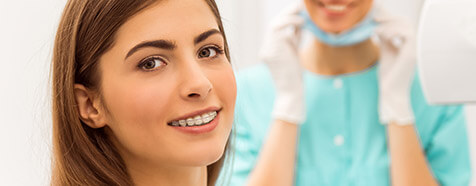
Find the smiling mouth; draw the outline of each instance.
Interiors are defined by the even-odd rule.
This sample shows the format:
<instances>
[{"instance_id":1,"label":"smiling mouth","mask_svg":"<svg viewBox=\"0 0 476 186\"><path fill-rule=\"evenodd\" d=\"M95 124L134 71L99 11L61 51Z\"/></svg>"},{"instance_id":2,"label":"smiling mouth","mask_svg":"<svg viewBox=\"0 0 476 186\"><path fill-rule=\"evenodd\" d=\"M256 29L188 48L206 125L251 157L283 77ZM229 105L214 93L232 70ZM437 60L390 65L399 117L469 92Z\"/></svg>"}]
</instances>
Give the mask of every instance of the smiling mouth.
<instances>
[{"instance_id":1,"label":"smiling mouth","mask_svg":"<svg viewBox=\"0 0 476 186\"><path fill-rule=\"evenodd\" d=\"M329 10L337 12L341 12L345 10L346 10L347 6L345 5L325 5L324 7Z\"/></svg>"},{"instance_id":2,"label":"smiling mouth","mask_svg":"<svg viewBox=\"0 0 476 186\"><path fill-rule=\"evenodd\" d=\"M338 13L339 12L343 12L349 8L353 3L347 4L335 4L327 3L327 4L323 2L318 0L319 1L316 1L319 6L324 8L328 10L329 11Z\"/></svg>"},{"instance_id":3,"label":"smiling mouth","mask_svg":"<svg viewBox=\"0 0 476 186\"><path fill-rule=\"evenodd\" d=\"M217 116L219 111L212 111L205 113L183 119L177 120L167 123L169 126L180 127L185 127L200 126L205 125L209 123L214 120Z\"/></svg>"}]
</instances>

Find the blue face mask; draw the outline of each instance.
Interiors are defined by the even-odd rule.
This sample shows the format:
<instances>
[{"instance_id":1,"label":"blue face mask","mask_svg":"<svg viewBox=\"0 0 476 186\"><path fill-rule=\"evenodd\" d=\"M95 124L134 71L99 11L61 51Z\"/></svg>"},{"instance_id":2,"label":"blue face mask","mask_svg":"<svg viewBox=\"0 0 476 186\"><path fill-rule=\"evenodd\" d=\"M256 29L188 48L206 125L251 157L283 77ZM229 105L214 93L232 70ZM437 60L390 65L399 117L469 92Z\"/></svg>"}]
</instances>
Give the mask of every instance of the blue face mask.
<instances>
[{"instance_id":1,"label":"blue face mask","mask_svg":"<svg viewBox=\"0 0 476 186\"><path fill-rule=\"evenodd\" d=\"M340 34L336 34L328 33L322 30L316 25L314 23L311 19L307 12L303 11L301 14L305 20L303 27L310 31L322 42L332 46L348 46L356 44L364 41L370 38L374 34L374 30L378 24L373 20L372 15L372 11L359 23L349 30L344 31Z\"/></svg>"}]
</instances>

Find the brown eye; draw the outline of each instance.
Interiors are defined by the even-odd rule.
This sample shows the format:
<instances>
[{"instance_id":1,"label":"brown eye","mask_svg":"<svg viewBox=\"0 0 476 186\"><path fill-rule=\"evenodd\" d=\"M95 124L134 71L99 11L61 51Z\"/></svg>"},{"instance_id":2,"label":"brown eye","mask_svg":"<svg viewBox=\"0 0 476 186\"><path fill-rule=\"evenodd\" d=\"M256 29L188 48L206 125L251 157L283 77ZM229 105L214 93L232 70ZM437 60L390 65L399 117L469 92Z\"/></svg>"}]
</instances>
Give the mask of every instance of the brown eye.
<instances>
[{"instance_id":1,"label":"brown eye","mask_svg":"<svg viewBox=\"0 0 476 186\"><path fill-rule=\"evenodd\" d=\"M152 71L161 67L166 64L163 60L157 57L149 57L151 58L147 58L140 63L139 66L142 69L148 71Z\"/></svg>"},{"instance_id":2,"label":"brown eye","mask_svg":"<svg viewBox=\"0 0 476 186\"><path fill-rule=\"evenodd\" d=\"M200 51L199 52L199 58L206 58L215 57L217 55L218 51L219 50L213 47L208 47L206 48L205 48Z\"/></svg>"}]
</instances>

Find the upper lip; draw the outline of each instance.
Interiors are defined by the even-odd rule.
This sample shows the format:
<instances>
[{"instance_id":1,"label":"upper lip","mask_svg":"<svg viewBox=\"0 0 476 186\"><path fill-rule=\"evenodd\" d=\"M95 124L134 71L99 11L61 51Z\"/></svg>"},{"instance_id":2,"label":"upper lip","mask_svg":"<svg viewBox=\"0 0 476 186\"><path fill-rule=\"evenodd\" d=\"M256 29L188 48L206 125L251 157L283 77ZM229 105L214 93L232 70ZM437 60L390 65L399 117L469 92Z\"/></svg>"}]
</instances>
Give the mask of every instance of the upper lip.
<instances>
[{"instance_id":1,"label":"upper lip","mask_svg":"<svg viewBox=\"0 0 476 186\"><path fill-rule=\"evenodd\" d=\"M352 3L353 2L341 1L329 1L325 2L320 0L316 1L322 5L328 6L329 5L345 6L346 6Z\"/></svg>"},{"instance_id":2,"label":"upper lip","mask_svg":"<svg viewBox=\"0 0 476 186\"><path fill-rule=\"evenodd\" d=\"M200 115L214 111L215 111L219 112L221 109L220 107L212 106L213 107L209 107L201 110L196 111L186 114L174 119L167 123L169 123L175 121L182 120L193 117L199 115Z\"/></svg>"}]
</instances>

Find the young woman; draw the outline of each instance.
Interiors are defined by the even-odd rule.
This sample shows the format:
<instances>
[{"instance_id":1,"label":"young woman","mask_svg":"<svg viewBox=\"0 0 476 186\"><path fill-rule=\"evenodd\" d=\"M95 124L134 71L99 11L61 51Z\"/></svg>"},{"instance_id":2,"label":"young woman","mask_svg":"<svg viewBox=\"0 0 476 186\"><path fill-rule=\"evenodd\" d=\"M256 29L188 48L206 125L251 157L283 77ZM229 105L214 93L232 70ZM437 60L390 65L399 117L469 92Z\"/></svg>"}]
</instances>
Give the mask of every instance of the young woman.
<instances>
[{"instance_id":1,"label":"young woman","mask_svg":"<svg viewBox=\"0 0 476 186\"><path fill-rule=\"evenodd\" d=\"M469 185L471 172L465 123L462 107L456 106L429 106L423 96L420 83L415 72L414 38L412 30L401 20L387 14L370 0L304 0L304 5L292 7L279 16L269 33L262 52L265 65L259 65L241 72L238 76L238 94L236 114L236 151L232 185L332 185L360 185L365 186L402 185L406 186L455 185ZM312 33L308 41L299 41L303 28Z\"/></svg>"},{"instance_id":2,"label":"young woman","mask_svg":"<svg viewBox=\"0 0 476 186\"><path fill-rule=\"evenodd\" d=\"M219 12L214 0L176 0L172 1L150 0L68 0L56 36L53 60L53 142L54 152L52 177L51 184L55 186L88 185L138 185L214 185L224 160L232 126L236 91L235 79L229 60L229 52Z\"/></svg>"}]
</instances>

